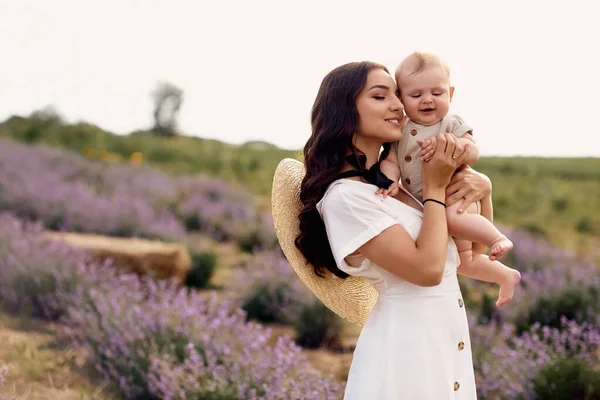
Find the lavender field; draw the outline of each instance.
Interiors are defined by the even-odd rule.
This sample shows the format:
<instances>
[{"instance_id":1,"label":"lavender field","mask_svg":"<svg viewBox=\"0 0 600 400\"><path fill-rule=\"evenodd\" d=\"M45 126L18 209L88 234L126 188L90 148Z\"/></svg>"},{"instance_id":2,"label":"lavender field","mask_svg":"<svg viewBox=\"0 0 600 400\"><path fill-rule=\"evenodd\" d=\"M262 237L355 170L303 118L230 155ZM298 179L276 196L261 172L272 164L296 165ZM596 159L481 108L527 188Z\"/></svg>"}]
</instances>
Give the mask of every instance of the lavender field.
<instances>
[{"instance_id":1,"label":"lavender field","mask_svg":"<svg viewBox=\"0 0 600 400\"><path fill-rule=\"evenodd\" d=\"M58 340L82 350L99 375L113 383L124 399L342 399L344 380L330 376L309 363L305 350L319 347L344 350L339 339L345 325L319 303L297 278L277 248L268 209L246 191L216 179L193 176L170 175L157 169L100 163L66 151L0 140L0 273L0 306L5 310L59 323ZM497 287L460 277L469 313L479 395L480 399L600 399L600 269L521 230L503 229L516 245L505 262L522 272L522 283L512 303L498 310L494 305ZM120 273L109 262L99 263L83 252L44 240L39 234L45 229L100 233L117 236L137 236L187 242L198 232L220 242L234 242L249 255L235 267L226 289L192 289L169 282ZM275 335L269 324L289 325L298 333L294 338Z\"/></svg>"},{"instance_id":2,"label":"lavender field","mask_svg":"<svg viewBox=\"0 0 600 400\"><path fill-rule=\"evenodd\" d=\"M172 240L179 240L189 232L199 231L210 235L218 240L248 240L253 237L257 246L273 247L276 241L269 211L259 211L259 203L245 190L217 179L187 176L172 176L156 169L118 165L89 160L72 152L41 146L27 146L8 140L0 139L0 210L9 210L21 219L41 221L48 229L98 233L116 236L134 236Z\"/></svg>"}]
</instances>

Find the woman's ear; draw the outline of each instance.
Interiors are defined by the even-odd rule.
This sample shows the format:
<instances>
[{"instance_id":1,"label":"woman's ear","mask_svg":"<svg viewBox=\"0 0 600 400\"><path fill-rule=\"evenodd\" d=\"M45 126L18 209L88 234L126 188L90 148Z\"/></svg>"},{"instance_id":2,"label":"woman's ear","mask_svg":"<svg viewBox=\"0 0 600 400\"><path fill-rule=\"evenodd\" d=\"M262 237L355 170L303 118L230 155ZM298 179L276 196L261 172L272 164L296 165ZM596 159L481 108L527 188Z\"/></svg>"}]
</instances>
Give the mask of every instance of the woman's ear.
<instances>
[{"instance_id":1,"label":"woman's ear","mask_svg":"<svg viewBox=\"0 0 600 400\"><path fill-rule=\"evenodd\" d=\"M452 86L450 86L449 95L450 93L450 101L452 101L454 91L454 87Z\"/></svg>"}]
</instances>

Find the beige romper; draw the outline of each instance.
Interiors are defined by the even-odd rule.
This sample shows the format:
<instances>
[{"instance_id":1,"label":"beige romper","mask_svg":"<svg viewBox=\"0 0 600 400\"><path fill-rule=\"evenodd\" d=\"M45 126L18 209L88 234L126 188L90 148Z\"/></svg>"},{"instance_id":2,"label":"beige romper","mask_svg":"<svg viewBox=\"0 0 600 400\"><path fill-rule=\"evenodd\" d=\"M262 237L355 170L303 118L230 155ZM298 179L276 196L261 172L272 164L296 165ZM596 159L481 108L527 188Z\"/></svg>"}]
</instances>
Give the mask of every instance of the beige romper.
<instances>
[{"instance_id":1,"label":"beige romper","mask_svg":"<svg viewBox=\"0 0 600 400\"><path fill-rule=\"evenodd\" d=\"M407 118L402 129L402 136L397 145L392 147L392 151L396 148L401 175L402 185L421 202L422 200L421 166L422 162L419 154L421 149L417 142L418 139L425 140L442 132L449 132L458 138L462 137L466 133L472 133L472 128L466 124L458 115L448 114L439 122L430 126L421 125L414 122Z\"/></svg>"}]
</instances>

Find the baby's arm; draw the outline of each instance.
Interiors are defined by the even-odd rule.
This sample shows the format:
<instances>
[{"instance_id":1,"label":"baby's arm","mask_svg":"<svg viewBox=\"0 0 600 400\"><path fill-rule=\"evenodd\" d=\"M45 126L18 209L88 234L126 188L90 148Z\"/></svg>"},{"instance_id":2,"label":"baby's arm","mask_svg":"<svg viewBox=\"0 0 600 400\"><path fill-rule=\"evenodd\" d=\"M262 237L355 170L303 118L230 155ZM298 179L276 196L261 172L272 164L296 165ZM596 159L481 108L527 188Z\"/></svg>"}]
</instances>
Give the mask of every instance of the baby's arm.
<instances>
[{"instance_id":1,"label":"baby's arm","mask_svg":"<svg viewBox=\"0 0 600 400\"><path fill-rule=\"evenodd\" d=\"M448 119L448 124L446 128L456 137L457 137L454 155L460 157L465 152L463 165L471 165L478 161L479 155L479 151L476 143L473 137L472 128L468 125L465 122L460 116L453 114Z\"/></svg>"},{"instance_id":2,"label":"baby's arm","mask_svg":"<svg viewBox=\"0 0 600 400\"><path fill-rule=\"evenodd\" d=\"M464 155L463 165L471 165L478 161L479 153L477 146L472 134L472 128L466 124L460 116L456 115L451 115L443 125L445 130L453 134L456 138L456 143L454 153L455 158L458 158ZM434 156L436 144L435 136L424 141L419 139L417 142L421 147L421 151L419 155L423 161L427 162Z\"/></svg>"},{"instance_id":3,"label":"baby's arm","mask_svg":"<svg viewBox=\"0 0 600 400\"><path fill-rule=\"evenodd\" d=\"M388 189L380 188L375 194L383 194L385 198L387 195L394 196L399 192L398 183L400 179L400 168L398 163L397 154L397 147L393 145L389 153L386 158L380 161L380 168L381 172L387 176L393 182Z\"/></svg>"},{"instance_id":4,"label":"baby's arm","mask_svg":"<svg viewBox=\"0 0 600 400\"><path fill-rule=\"evenodd\" d=\"M478 161L479 157L479 151L476 143L471 133L467 132L459 138L457 138L456 143L455 154L459 151L458 155L462 154L463 149L465 149L465 145L468 144L470 145L466 147L467 154L465 160L465 164L469 165L473 164Z\"/></svg>"}]
</instances>

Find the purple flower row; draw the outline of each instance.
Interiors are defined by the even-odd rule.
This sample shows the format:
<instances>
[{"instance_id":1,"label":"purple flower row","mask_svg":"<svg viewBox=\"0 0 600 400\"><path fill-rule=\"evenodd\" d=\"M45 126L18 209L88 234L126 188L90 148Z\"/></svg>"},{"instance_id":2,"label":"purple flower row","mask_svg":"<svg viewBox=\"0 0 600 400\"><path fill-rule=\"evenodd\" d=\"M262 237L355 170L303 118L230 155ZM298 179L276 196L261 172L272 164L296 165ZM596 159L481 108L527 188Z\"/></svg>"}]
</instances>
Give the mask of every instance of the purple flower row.
<instances>
[{"instance_id":1,"label":"purple flower row","mask_svg":"<svg viewBox=\"0 0 600 400\"><path fill-rule=\"evenodd\" d=\"M200 230L213 235L216 239L225 240L235 239L253 229L262 230L274 238L274 231L267 215L258 211L256 201L244 190L220 180L201 177L174 177L155 169L143 166L123 166L88 160L72 152L41 146L27 146L0 138L0 209L9 210L22 218L42 221L47 228L100 233L119 236L141 236L174 239L181 238L187 230Z\"/></svg>"},{"instance_id":2,"label":"purple flower row","mask_svg":"<svg viewBox=\"0 0 600 400\"><path fill-rule=\"evenodd\" d=\"M508 255L506 264L519 270L522 275L522 281L511 303L494 311L496 317L488 324L477 324L477 315L471 315L471 334L479 394L482 399L522 399L527 400L535 398L533 380L542 368L562 357L580 358L595 366L599 362L600 340L600 313L598 308L587 310L588 320L578 322L561 317L560 327L541 326L539 321L519 335L515 323L532 311L539 299L559 295L571 287L583 291L588 296L596 296L595 304L600 304L600 276L597 266L580 260L569 252L552 247L549 243L519 230L503 229L515 244L513 251ZM486 284L471 280L462 280L470 292L485 291ZM546 310L551 313L557 310Z\"/></svg>"},{"instance_id":3,"label":"purple flower row","mask_svg":"<svg viewBox=\"0 0 600 400\"><path fill-rule=\"evenodd\" d=\"M177 287L173 282L159 281L121 273L107 265L99 265L89 262L86 255L55 244L45 243L36 233L36 228L24 224L8 215L1 215L0 220L0 272L0 304L13 311L22 311L27 304L39 315L53 318L60 317L63 335L86 350L90 360L100 372L117 384L126 398L157 398L172 399L195 398L278 399L336 399L341 397L343 386L313 370L297 345L287 338L274 339L269 330L256 323L247 323L245 313L232 302L217 301L216 296Z\"/></svg>"},{"instance_id":4,"label":"purple flower row","mask_svg":"<svg viewBox=\"0 0 600 400\"><path fill-rule=\"evenodd\" d=\"M598 352L600 348L600 331L589 323L578 324L574 321L563 320L561 329L542 326L535 324L531 329L516 337L513 325L508 323L481 325L472 324L471 333L474 353L477 383L479 394L482 399L517 399L531 400L535 399L533 381L540 369L561 357L569 357L580 358L595 366L598 362Z\"/></svg>"},{"instance_id":5,"label":"purple flower row","mask_svg":"<svg viewBox=\"0 0 600 400\"><path fill-rule=\"evenodd\" d=\"M502 229L511 239L514 243L514 248L504 263L520 271L522 276L521 282L510 304L494 311L500 320L514 323L519 317L525 315L538 298L557 295L566 288L573 287L586 291L597 298L596 304L600 304L600 275L598 266L581 260L567 251L553 247L547 241L541 240L523 231L514 229ZM460 281L466 286L467 292L481 292L488 285L471 279L464 279ZM591 314L595 314L599 322L592 321L600 330L600 307L596 310L590 310Z\"/></svg>"}]
</instances>

